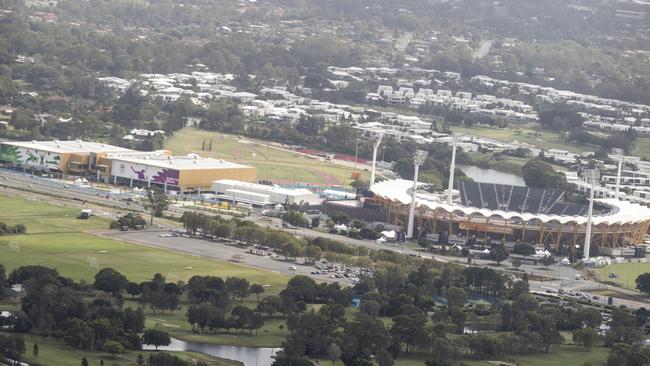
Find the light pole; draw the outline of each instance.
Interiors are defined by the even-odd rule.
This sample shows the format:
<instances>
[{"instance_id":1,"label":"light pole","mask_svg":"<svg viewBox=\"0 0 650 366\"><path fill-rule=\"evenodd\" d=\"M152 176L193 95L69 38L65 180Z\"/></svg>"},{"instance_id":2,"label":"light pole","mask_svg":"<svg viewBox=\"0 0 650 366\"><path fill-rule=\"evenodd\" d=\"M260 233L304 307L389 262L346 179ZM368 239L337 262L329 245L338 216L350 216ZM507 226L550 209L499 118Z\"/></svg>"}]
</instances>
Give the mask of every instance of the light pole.
<instances>
[{"instance_id":1,"label":"light pole","mask_svg":"<svg viewBox=\"0 0 650 366\"><path fill-rule=\"evenodd\" d=\"M590 196L588 213L587 224L586 222L585 240L583 248L583 260L588 260L590 253L591 231L592 227L593 205L595 185L596 185L599 179L600 174L599 169L595 168L593 169L587 169L584 174L585 180L589 183L590 187Z\"/></svg>"},{"instance_id":2,"label":"light pole","mask_svg":"<svg viewBox=\"0 0 650 366\"><path fill-rule=\"evenodd\" d=\"M373 187L375 182L376 168L376 166L377 152L383 138L383 133L379 133L374 143L373 144L373 156L371 174L369 184L369 190L372 190Z\"/></svg>"},{"instance_id":3,"label":"light pole","mask_svg":"<svg viewBox=\"0 0 650 366\"><path fill-rule=\"evenodd\" d=\"M449 178L447 197L447 204L451 205L452 203L453 194L452 194L454 182L455 164L456 150L457 146L456 142L456 138L452 135L452 154L450 166Z\"/></svg>"},{"instance_id":4,"label":"light pole","mask_svg":"<svg viewBox=\"0 0 650 366\"><path fill-rule=\"evenodd\" d=\"M355 138L355 155L354 166L354 170L355 176L357 173L357 167L358 151L358 147L359 143L358 134Z\"/></svg>"},{"instance_id":5,"label":"light pole","mask_svg":"<svg viewBox=\"0 0 650 366\"><path fill-rule=\"evenodd\" d=\"M622 149L618 148L612 148L612 153L617 156L618 160L617 174L616 181L615 193L615 197L618 201L620 194L620 185L622 169L623 158L624 156L624 152Z\"/></svg>"},{"instance_id":6,"label":"light pole","mask_svg":"<svg viewBox=\"0 0 650 366\"><path fill-rule=\"evenodd\" d=\"M410 239L413 237L415 215L416 197L417 183L419 171L419 166L423 164L427 157L427 151L417 150L416 151L413 158L414 165L414 169L413 184L411 192L411 202L409 214L409 219L408 224L407 233L406 237Z\"/></svg>"}]
</instances>

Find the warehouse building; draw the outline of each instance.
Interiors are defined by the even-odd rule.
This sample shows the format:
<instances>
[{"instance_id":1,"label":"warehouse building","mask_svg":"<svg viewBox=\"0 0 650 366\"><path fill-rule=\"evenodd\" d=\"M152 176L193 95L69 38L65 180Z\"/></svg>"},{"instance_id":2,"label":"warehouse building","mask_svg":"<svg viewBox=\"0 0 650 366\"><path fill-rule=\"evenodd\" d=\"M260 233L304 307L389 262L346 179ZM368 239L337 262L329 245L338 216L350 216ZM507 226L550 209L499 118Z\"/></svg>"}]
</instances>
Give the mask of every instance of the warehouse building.
<instances>
[{"instance_id":1,"label":"warehouse building","mask_svg":"<svg viewBox=\"0 0 650 366\"><path fill-rule=\"evenodd\" d=\"M213 182L212 189L220 200L238 203L244 203L259 207L270 206L274 206L277 204L298 204L319 205L322 201L318 195L304 188L298 189L293 189L272 185L266 185L241 181L242 180L222 179Z\"/></svg>"},{"instance_id":2,"label":"warehouse building","mask_svg":"<svg viewBox=\"0 0 650 366\"><path fill-rule=\"evenodd\" d=\"M94 175L98 173L106 175L110 165L106 158L109 154L132 153L133 150L101 143L81 141L82 140L68 141L51 140L53 141L6 141L0 142L0 161L8 167L47 173L55 173L79 175Z\"/></svg>"},{"instance_id":3,"label":"warehouse building","mask_svg":"<svg viewBox=\"0 0 650 366\"><path fill-rule=\"evenodd\" d=\"M192 153L186 156L172 156L166 151L156 151L158 152L131 154L114 154L109 157L111 161L111 181L116 184L127 184L132 187L137 186L158 186L166 190L177 190L182 192L193 191L211 191L213 181L223 179L230 179L247 182L256 182L256 168L218 159L204 158Z\"/></svg>"}]
</instances>

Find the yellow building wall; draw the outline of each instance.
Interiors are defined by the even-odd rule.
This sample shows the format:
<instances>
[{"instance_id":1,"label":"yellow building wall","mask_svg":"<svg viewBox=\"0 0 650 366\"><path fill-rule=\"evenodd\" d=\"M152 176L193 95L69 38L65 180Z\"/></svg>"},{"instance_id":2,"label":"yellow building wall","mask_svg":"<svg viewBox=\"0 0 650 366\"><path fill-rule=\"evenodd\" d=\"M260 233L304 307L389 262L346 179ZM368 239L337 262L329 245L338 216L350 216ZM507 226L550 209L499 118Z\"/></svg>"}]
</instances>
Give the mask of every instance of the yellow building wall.
<instances>
[{"instance_id":1,"label":"yellow building wall","mask_svg":"<svg viewBox=\"0 0 650 366\"><path fill-rule=\"evenodd\" d=\"M60 163L60 168L59 168L63 174L70 174L69 167L69 162L71 157L71 153L62 153L60 154L60 158L59 165Z\"/></svg>"},{"instance_id":2,"label":"yellow building wall","mask_svg":"<svg viewBox=\"0 0 650 366\"><path fill-rule=\"evenodd\" d=\"M179 176L179 185L183 190L200 188L204 190L210 190L213 181L221 179L230 179L249 182L256 182L256 167L245 167L243 168L208 169L185 170L181 170Z\"/></svg>"}]
</instances>

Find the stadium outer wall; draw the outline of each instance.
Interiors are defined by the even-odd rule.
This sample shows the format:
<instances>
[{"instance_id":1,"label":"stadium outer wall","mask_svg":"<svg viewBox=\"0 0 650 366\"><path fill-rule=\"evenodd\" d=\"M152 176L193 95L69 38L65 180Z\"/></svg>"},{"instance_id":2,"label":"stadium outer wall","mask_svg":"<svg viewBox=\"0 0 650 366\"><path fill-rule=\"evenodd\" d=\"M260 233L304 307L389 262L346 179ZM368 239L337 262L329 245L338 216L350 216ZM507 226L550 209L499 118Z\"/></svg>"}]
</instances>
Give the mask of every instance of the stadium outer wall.
<instances>
[{"instance_id":1,"label":"stadium outer wall","mask_svg":"<svg viewBox=\"0 0 650 366\"><path fill-rule=\"evenodd\" d=\"M557 221L542 222L539 218L525 221L520 219L506 219L496 213L491 216L476 214L467 215L460 210L449 212L441 208L432 209L420 204L416 210L416 225L417 233L437 233L444 232L451 236L455 235L467 238L474 237L485 240L489 238L493 241L499 241L504 240L508 242L525 243L553 248L559 253L575 252L575 248L581 248L584 244L586 225L575 223L561 223ZM592 229L591 246L600 252L599 248L610 247L621 247L643 243L650 226L650 218L636 222L613 224L607 223L593 224ZM409 205L376 195L373 200L382 206L386 216L385 221L391 224L406 227L408 223Z\"/></svg>"}]
</instances>

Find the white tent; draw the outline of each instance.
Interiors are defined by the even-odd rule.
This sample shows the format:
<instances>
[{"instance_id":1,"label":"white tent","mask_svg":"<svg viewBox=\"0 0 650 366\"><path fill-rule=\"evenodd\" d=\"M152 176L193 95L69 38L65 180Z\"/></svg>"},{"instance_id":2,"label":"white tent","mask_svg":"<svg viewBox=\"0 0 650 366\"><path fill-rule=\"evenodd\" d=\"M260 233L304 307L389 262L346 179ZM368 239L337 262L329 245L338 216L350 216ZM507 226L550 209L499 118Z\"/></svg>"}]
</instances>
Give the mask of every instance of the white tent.
<instances>
[{"instance_id":1,"label":"white tent","mask_svg":"<svg viewBox=\"0 0 650 366\"><path fill-rule=\"evenodd\" d=\"M339 224L334 226L334 228L337 230L346 230L347 232L348 228L346 225L342 224Z\"/></svg>"},{"instance_id":2,"label":"white tent","mask_svg":"<svg viewBox=\"0 0 650 366\"><path fill-rule=\"evenodd\" d=\"M379 234L383 237L387 239L395 239L396 237L396 231L392 230L388 230L390 231L383 231Z\"/></svg>"}]
</instances>

